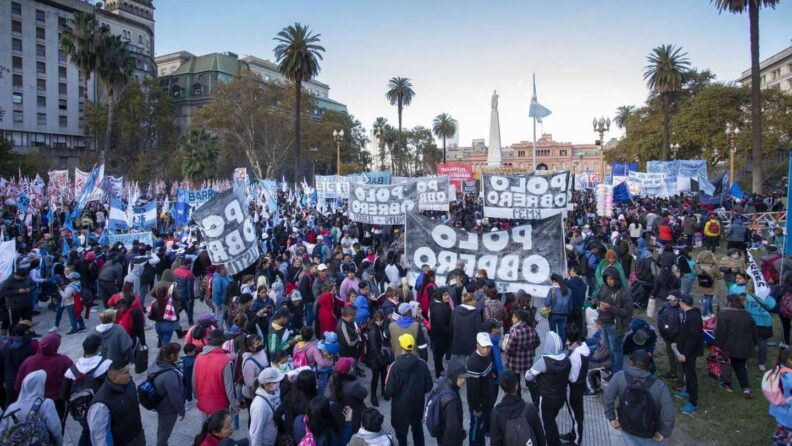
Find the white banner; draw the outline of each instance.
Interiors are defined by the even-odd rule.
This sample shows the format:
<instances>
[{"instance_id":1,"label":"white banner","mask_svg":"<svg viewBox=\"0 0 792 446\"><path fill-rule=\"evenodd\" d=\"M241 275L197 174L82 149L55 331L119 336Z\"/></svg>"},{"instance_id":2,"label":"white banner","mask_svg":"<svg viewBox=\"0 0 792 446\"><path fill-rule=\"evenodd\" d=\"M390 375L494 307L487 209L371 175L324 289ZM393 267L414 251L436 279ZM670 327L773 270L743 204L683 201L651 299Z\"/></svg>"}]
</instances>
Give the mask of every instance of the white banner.
<instances>
[{"instance_id":1,"label":"white banner","mask_svg":"<svg viewBox=\"0 0 792 446\"><path fill-rule=\"evenodd\" d=\"M336 199L340 198L344 199L349 198L349 189L350 181L348 177L335 175L330 175L326 176L320 175L316 175L315 179L316 185L317 196L319 200L330 199Z\"/></svg>"},{"instance_id":2,"label":"white banner","mask_svg":"<svg viewBox=\"0 0 792 446\"><path fill-rule=\"evenodd\" d=\"M11 276L13 270L16 257L16 243L13 239L8 241L0 242L0 283L2 283Z\"/></svg>"},{"instance_id":3,"label":"white banner","mask_svg":"<svg viewBox=\"0 0 792 446\"><path fill-rule=\"evenodd\" d=\"M399 225L405 223L405 213L417 207L416 192L416 181L396 185L375 185L355 183L350 184L349 218L354 221L370 224L385 225Z\"/></svg>"},{"instance_id":4,"label":"white banner","mask_svg":"<svg viewBox=\"0 0 792 446\"><path fill-rule=\"evenodd\" d=\"M754 285L754 291L755 295L761 298L767 297L770 293L771 289L759 267L755 261L751 251L747 251L748 255L748 261L747 273L749 274Z\"/></svg>"},{"instance_id":5,"label":"white banner","mask_svg":"<svg viewBox=\"0 0 792 446\"><path fill-rule=\"evenodd\" d=\"M628 174L628 184L631 194L638 196L656 198L665 198L669 197L669 192L667 187L665 173L658 173L636 172L630 171Z\"/></svg>"},{"instance_id":6,"label":"white banner","mask_svg":"<svg viewBox=\"0 0 792 446\"><path fill-rule=\"evenodd\" d=\"M138 232L140 233L120 234L109 234L108 239L110 247L120 242L129 249L131 248L134 242L137 241L144 244L152 244L153 239L151 232Z\"/></svg>"},{"instance_id":7,"label":"white banner","mask_svg":"<svg viewBox=\"0 0 792 446\"><path fill-rule=\"evenodd\" d=\"M571 201L571 184L569 171L552 174L528 174L506 175L482 173L482 188L484 196L484 216L491 218L522 219L540 219L559 214L566 210Z\"/></svg>"},{"instance_id":8,"label":"white banner","mask_svg":"<svg viewBox=\"0 0 792 446\"><path fill-rule=\"evenodd\" d=\"M418 209L421 211L449 211L450 202L449 195L449 180L447 176L440 176L438 177L421 177L415 179L416 185L416 189L418 196Z\"/></svg>"}]
</instances>

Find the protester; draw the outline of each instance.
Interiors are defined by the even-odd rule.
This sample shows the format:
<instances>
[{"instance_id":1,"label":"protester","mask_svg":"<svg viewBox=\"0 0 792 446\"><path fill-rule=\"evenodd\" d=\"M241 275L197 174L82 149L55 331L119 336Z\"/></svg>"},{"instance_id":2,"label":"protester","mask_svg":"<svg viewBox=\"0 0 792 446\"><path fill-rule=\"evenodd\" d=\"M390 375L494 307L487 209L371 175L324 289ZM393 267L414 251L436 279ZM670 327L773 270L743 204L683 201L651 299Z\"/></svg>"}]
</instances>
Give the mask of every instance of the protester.
<instances>
[{"instance_id":1,"label":"protester","mask_svg":"<svg viewBox=\"0 0 792 446\"><path fill-rule=\"evenodd\" d=\"M424 446L424 440L422 418L423 413L414 409L425 406L425 394L431 391L433 384L431 374L426 363L413 354L417 343L412 335L406 333L399 336L398 341L403 354L399 355L389 370L384 395L386 399L392 398L391 407L391 422L400 446L407 446L407 436L408 430L412 429L412 438L414 446Z\"/></svg>"},{"instance_id":2,"label":"protester","mask_svg":"<svg viewBox=\"0 0 792 446\"><path fill-rule=\"evenodd\" d=\"M673 290L666 299L667 301L659 310L656 318L658 330L664 342L666 348L665 352L669 363L669 371L663 377L667 379L677 380L682 383L684 375L680 373L679 364L672 348L672 345L680 334L680 328L682 324L683 313L679 301L681 293L677 290Z\"/></svg>"},{"instance_id":3,"label":"protester","mask_svg":"<svg viewBox=\"0 0 792 446\"><path fill-rule=\"evenodd\" d=\"M463 294L462 304L454 308L452 312L450 329L452 334L451 344L449 350L451 357L463 364L469 355L475 350L475 342L477 333L480 332L482 321L481 313L475 306L476 302L474 294L469 292Z\"/></svg>"},{"instance_id":4,"label":"protester","mask_svg":"<svg viewBox=\"0 0 792 446\"><path fill-rule=\"evenodd\" d=\"M587 389L586 378L588 374L590 349L581 335L580 327L572 324L566 326L567 354L570 360L569 384L567 398L567 404L571 410L572 420L572 431L561 435L559 439L574 445L581 445L583 440L584 418L584 407L583 398Z\"/></svg>"},{"instance_id":5,"label":"protester","mask_svg":"<svg viewBox=\"0 0 792 446\"><path fill-rule=\"evenodd\" d=\"M372 320L368 326L366 332L366 363L372 372L370 391L370 401L372 406L379 407L379 402L377 396L377 388L381 386L381 392L384 393L386 376L388 367L393 361L394 357L390 342L390 333L387 327L384 312L380 309L374 312ZM321 360L322 366L328 366L323 358Z\"/></svg>"},{"instance_id":6,"label":"protester","mask_svg":"<svg viewBox=\"0 0 792 446\"><path fill-rule=\"evenodd\" d=\"M534 327L534 320L530 318L528 312L522 309L514 310L511 320L512 324L504 352L506 368L514 371L522 376L533 364L535 351L540 345L539 335Z\"/></svg>"},{"instance_id":7,"label":"protester","mask_svg":"<svg viewBox=\"0 0 792 446\"><path fill-rule=\"evenodd\" d=\"M26 359L21 365L17 373L16 390L19 392L22 386L23 379L29 374L37 370L43 370L47 373L47 377L44 392L45 397L53 401L57 410L60 419L64 419L66 414L66 402L61 395L61 388L63 384L65 374L69 368L73 366L73 361L67 356L57 352L60 347L61 339L58 334L52 333L43 337L39 343L38 352Z\"/></svg>"},{"instance_id":8,"label":"protester","mask_svg":"<svg viewBox=\"0 0 792 446\"><path fill-rule=\"evenodd\" d=\"M776 300L771 296L760 297L754 290L754 282L749 282L745 293L744 308L751 316L755 322L758 341L757 356L758 367L761 372L766 371L767 349L768 339L772 338L773 334L772 317L772 312L776 304Z\"/></svg>"},{"instance_id":9,"label":"protester","mask_svg":"<svg viewBox=\"0 0 792 446\"><path fill-rule=\"evenodd\" d=\"M623 288L617 269L607 269L603 272L605 279L605 286L601 289L597 298L597 305L600 312L599 317L606 335L606 339L611 356L611 365L614 372L621 370L623 358L622 347L624 334L629 326L633 311L633 302L628 292Z\"/></svg>"},{"instance_id":10,"label":"protester","mask_svg":"<svg viewBox=\"0 0 792 446\"><path fill-rule=\"evenodd\" d=\"M233 382L233 374L231 364L231 358L228 352L221 347L225 340L223 330L215 329L209 335L208 344L197 357L194 366L193 386L198 408L206 417L219 410L226 410L236 402L236 394Z\"/></svg>"},{"instance_id":11,"label":"protester","mask_svg":"<svg viewBox=\"0 0 792 446\"><path fill-rule=\"evenodd\" d=\"M351 446L392 446L394 442L390 435L382 431L382 426L384 421L384 417L378 410L371 408L367 408L363 410L362 419L362 427L352 437L349 444Z\"/></svg>"},{"instance_id":12,"label":"protester","mask_svg":"<svg viewBox=\"0 0 792 446\"><path fill-rule=\"evenodd\" d=\"M476 335L476 349L468 358L466 362L467 384L467 401L469 409L470 422L469 445L485 445L485 438L489 433L489 419L495 400L493 393L497 394L497 387L493 388L492 383L497 377L493 354L494 347L489 333L481 332Z\"/></svg>"},{"instance_id":13,"label":"protester","mask_svg":"<svg viewBox=\"0 0 792 446\"><path fill-rule=\"evenodd\" d=\"M10 335L4 342L0 344L0 357L2 360L2 372L5 401L5 406L16 401L18 393L16 383L21 365L39 349L38 342L34 341L31 332L29 323L21 322L11 326Z\"/></svg>"},{"instance_id":14,"label":"protester","mask_svg":"<svg viewBox=\"0 0 792 446\"><path fill-rule=\"evenodd\" d=\"M91 437L91 443L95 446L122 445L137 446L145 445L145 437L142 424L136 388L131 376L128 364L121 361L114 361L107 372L107 379L97 392L89 409L87 418Z\"/></svg>"},{"instance_id":15,"label":"protester","mask_svg":"<svg viewBox=\"0 0 792 446\"><path fill-rule=\"evenodd\" d=\"M36 370L27 374L22 382L18 398L5 409L0 420L0 431L5 439L8 435L9 444L21 444L14 441L26 441L30 438L26 436L21 425L25 420L29 420L30 414L34 414L41 421L49 436L50 444L61 446L63 442L61 418L52 399L45 397L45 383L49 374L43 370Z\"/></svg>"},{"instance_id":16,"label":"protester","mask_svg":"<svg viewBox=\"0 0 792 446\"><path fill-rule=\"evenodd\" d=\"M552 285L544 302L545 307L550 309L548 317L549 329L557 333L560 337L564 345L566 343L565 334L565 329L570 310L572 294L567 285L565 280L557 273L553 273L550 278Z\"/></svg>"},{"instance_id":17,"label":"protester","mask_svg":"<svg viewBox=\"0 0 792 446\"><path fill-rule=\"evenodd\" d=\"M682 413L690 414L696 411L698 406L698 382L696 372L696 359L703 354L702 325L703 325L700 310L693 306L693 300L690 295L682 294L679 300L680 309L684 312L683 321L680 327L678 336L672 345L672 349L678 362L681 363L685 377L686 391L677 393L678 398L687 398L689 402L681 408Z\"/></svg>"},{"instance_id":18,"label":"protester","mask_svg":"<svg viewBox=\"0 0 792 446\"><path fill-rule=\"evenodd\" d=\"M466 380L469 376L464 365L456 361L452 360L449 364L444 376L437 383L440 409L440 415L439 420L441 427L441 431L437 441L440 446L463 446L466 435L463 425L463 406L459 391L465 384ZM479 434L483 437L483 431ZM480 440L475 440L483 442L483 438Z\"/></svg>"},{"instance_id":19,"label":"protester","mask_svg":"<svg viewBox=\"0 0 792 446\"><path fill-rule=\"evenodd\" d=\"M548 445L560 445L560 438L556 418L566 399L571 362L565 351L559 335L554 332L548 331L543 344L543 354L525 374L525 378L528 383L534 403L539 408Z\"/></svg>"},{"instance_id":20,"label":"protester","mask_svg":"<svg viewBox=\"0 0 792 446\"><path fill-rule=\"evenodd\" d=\"M365 407L365 399L369 393L355 375L355 359L347 357L340 357L335 364L335 371L332 376L329 384L330 392L330 399L341 407L350 407L352 410L352 431L355 432L359 429L362 412Z\"/></svg>"},{"instance_id":21,"label":"protester","mask_svg":"<svg viewBox=\"0 0 792 446\"><path fill-rule=\"evenodd\" d=\"M176 343L169 343L162 346L154 363L148 370L148 378L152 383L157 393L163 397L155 409L158 417L157 440L157 446L167 446L173 429L178 418L184 419L185 413L185 402L184 397L185 393L183 375L182 371L177 366L181 346Z\"/></svg>"},{"instance_id":22,"label":"protester","mask_svg":"<svg viewBox=\"0 0 792 446\"><path fill-rule=\"evenodd\" d=\"M114 362L121 362L128 363L132 362L133 349L134 345L132 340L126 331L120 326L113 322L116 318L116 314L115 310L105 310L98 315L100 324L95 327L95 334L101 337L102 341L101 350L101 356Z\"/></svg>"},{"instance_id":23,"label":"protester","mask_svg":"<svg viewBox=\"0 0 792 446\"><path fill-rule=\"evenodd\" d=\"M255 391L255 395L250 407L250 419L249 436L250 440L253 445L274 445L277 436L278 430L275 420L276 411L281 404L280 397L280 382L285 378L285 374L273 367L269 367L261 371L256 380L257 385Z\"/></svg>"},{"instance_id":24,"label":"protester","mask_svg":"<svg viewBox=\"0 0 792 446\"><path fill-rule=\"evenodd\" d=\"M753 318L744 308L744 297L732 294L727 297L727 306L719 313L715 333L715 345L722 350L728 358L733 371L737 376L740 385L743 390L743 396L748 399L752 398L746 365L748 359L753 355L758 343L758 336L756 326ZM729 377L721 375L719 385L722 389L728 392L732 392L732 386Z\"/></svg>"}]
</instances>

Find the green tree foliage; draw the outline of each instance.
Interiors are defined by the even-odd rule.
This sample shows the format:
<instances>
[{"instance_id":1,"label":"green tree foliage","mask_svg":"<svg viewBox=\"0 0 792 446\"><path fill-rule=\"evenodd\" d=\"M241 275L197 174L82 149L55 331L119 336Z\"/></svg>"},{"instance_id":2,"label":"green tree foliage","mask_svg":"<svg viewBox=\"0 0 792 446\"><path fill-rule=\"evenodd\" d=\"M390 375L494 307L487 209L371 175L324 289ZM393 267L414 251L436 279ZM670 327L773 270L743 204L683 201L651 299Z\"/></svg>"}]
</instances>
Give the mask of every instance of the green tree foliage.
<instances>
[{"instance_id":1,"label":"green tree foliage","mask_svg":"<svg viewBox=\"0 0 792 446\"><path fill-rule=\"evenodd\" d=\"M442 163L446 162L446 139L453 137L457 129L457 121L447 113L442 113L434 118L432 130L435 136L442 139L443 144L442 153Z\"/></svg>"},{"instance_id":2,"label":"green tree foliage","mask_svg":"<svg viewBox=\"0 0 792 446\"><path fill-rule=\"evenodd\" d=\"M184 178L188 179L195 184L207 179L216 178L217 174L217 162L220 154L217 137L204 129L191 128L189 132L180 139L178 149L181 160L181 171Z\"/></svg>"},{"instance_id":3,"label":"green tree foliage","mask_svg":"<svg viewBox=\"0 0 792 446\"><path fill-rule=\"evenodd\" d=\"M390 79L387 86L386 98L391 105L397 105L398 121L398 150L401 152L405 151L402 135L402 122L403 108L410 105L415 95L410 78L399 77L395 77Z\"/></svg>"},{"instance_id":4,"label":"green tree foliage","mask_svg":"<svg viewBox=\"0 0 792 446\"><path fill-rule=\"evenodd\" d=\"M336 143L333 137L333 130L343 130L344 136L340 143L341 173L349 173L367 171L371 165L371 157L365 148L369 141L365 130L359 121L352 115L346 112L334 111L326 111L319 122L312 122L306 128L305 144L306 148L302 150L302 158L307 159L308 165L303 167L303 172L307 172L314 168L316 174L336 174Z\"/></svg>"},{"instance_id":5,"label":"green tree foliage","mask_svg":"<svg viewBox=\"0 0 792 446\"><path fill-rule=\"evenodd\" d=\"M672 111L672 96L681 90L686 76L690 68L690 62L682 48L671 45L662 45L654 49L647 57L647 64L645 68L644 75L647 85L652 91L660 96L661 108L663 115L663 127L661 149L661 158L667 160L670 144L670 123Z\"/></svg>"},{"instance_id":6,"label":"green tree foliage","mask_svg":"<svg viewBox=\"0 0 792 446\"><path fill-rule=\"evenodd\" d=\"M104 172L113 172L109 158L114 122L114 114L117 102L130 79L136 63L131 53L127 48L126 43L119 35L111 35L107 27L102 25L103 35L98 47L98 59L97 74L105 89L107 100L107 123L103 148L103 159L106 164Z\"/></svg>"}]
</instances>

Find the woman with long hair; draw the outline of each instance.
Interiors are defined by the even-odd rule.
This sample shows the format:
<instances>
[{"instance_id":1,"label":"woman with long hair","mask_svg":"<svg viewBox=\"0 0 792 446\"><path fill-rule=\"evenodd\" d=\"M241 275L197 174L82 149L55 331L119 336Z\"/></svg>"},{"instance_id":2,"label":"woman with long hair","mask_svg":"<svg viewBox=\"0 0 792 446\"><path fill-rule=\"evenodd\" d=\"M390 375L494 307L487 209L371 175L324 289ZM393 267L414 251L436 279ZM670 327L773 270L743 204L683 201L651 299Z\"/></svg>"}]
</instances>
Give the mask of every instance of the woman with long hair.
<instances>
[{"instance_id":1,"label":"woman with long hair","mask_svg":"<svg viewBox=\"0 0 792 446\"><path fill-rule=\"evenodd\" d=\"M310 402L318 395L316 372L310 370L304 370L299 373L295 381L283 398L281 409L283 413L284 423L285 426L294 426L295 419L307 414Z\"/></svg>"},{"instance_id":2,"label":"woman with long hair","mask_svg":"<svg viewBox=\"0 0 792 446\"><path fill-rule=\"evenodd\" d=\"M340 406L335 405L335 411L330 401L322 396L317 396L309 403L308 410L305 416L295 419L293 430L295 443L299 444L309 434L314 440L316 444L322 444L328 446L342 446L348 444L353 432L351 419L354 411L349 407L344 407L342 411L338 410ZM337 412L342 412L341 417ZM343 422L339 422L342 416Z\"/></svg>"},{"instance_id":3,"label":"woman with long hair","mask_svg":"<svg viewBox=\"0 0 792 446\"><path fill-rule=\"evenodd\" d=\"M195 438L192 446L216 446L228 439L233 433L232 418L228 410L220 410L211 414L203 423L201 431ZM242 444L231 440L230 441L232 445ZM228 445L227 441L224 445Z\"/></svg>"},{"instance_id":4,"label":"woman with long hair","mask_svg":"<svg viewBox=\"0 0 792 446\"><path fill-rule=\"evenodd\" d=\"M170 437L178 417L185 415L183 372L178 368L179 354L182 346L177 343L167 343L162 346L154 363L150 368L148 374L155 388L159 394L164 396L155 409L158 417L157 440L157 446L167 446Z\"/></svg>"},{"instance_id":5,"label":"woman with long hair","mask_svg":"<svg viewBox=\"0 0 792 446\"><path fill-rule=\"evenodd\" d=\"M744 308L744 297L730 293L727 297L727 305L719 312L715 333L715 343L729 359L733 370L736 374L745 398L751 398L752 394L750 388L746 366L747 359L754 355L758 340L756 325L752 317ZM721 376L719 387L729 393L733 390L728 376Z\"/></svg>"},{"instance_id":6,"label":"woman with long hair","mask_svg":"<svg viewBox=\"0 0 792 446\"><path fill-rule=\"evenodd\" d=\"M330 381L331 400L338 405L343 407L347 406L352 408L353 412L352 423L353 432L356 432L360 427L362 412L365 407L365 399L369 393L355 375L355 359L347 357L342 357L335 363L335 370Z\"/></svg>"},{"instance_id":7,"label":"woman with long hair","mask_svg":"<svg viewBox=\"0 0 792 446\"><path fill-rule=\"evenodd\" d=\"M366 363L372 371L372 376L370 388L370 401L373 406L378 407L377 390L379 384L384 394L385 382L385 378L387 374L387 369L394 358L390 343L388 326L386 320L383 310L377 309L373 314L372 318L366 329L367 336L366 343Z\"/></svg>"}]
</instances>

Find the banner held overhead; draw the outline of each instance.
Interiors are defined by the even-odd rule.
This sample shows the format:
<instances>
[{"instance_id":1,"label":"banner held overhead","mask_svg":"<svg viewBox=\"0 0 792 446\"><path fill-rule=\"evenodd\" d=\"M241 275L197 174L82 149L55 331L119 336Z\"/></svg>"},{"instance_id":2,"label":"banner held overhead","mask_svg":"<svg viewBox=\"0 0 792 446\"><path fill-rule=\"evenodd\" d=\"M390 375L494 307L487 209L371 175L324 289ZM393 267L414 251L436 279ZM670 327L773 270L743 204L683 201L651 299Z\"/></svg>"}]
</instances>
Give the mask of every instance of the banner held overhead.
<instances>
[{"instance_id":1,"label":"banner held overhead","mask_svg":"<svg viewBox=\"0 0 792 446\"><path fill-rule=\"evenodd\" d=\"M392 225L405 224L405 212L416 208L416 181L395 185L374 185L358 183L350 183L349 219L362 223L382 225Z\"/></svg>"},{"instance_id":2,"label":"banner held overhead","mask_svg":"<svg viewBox=\"0 0 792 446\"><path fill-rule=\"evenodd\" d=\"M526 174L510 175L491 174L484 172L482 178L484 201L484 216L491 218L524 219L540 219L561 213L568 208L568 204L571 200L571 193L569 172L563 172L547 175Z\"/></svg>"},{"instance_id":3,"label":"banner held overhead","mask_svg":"<svg viewBox=\"0 0 792 446\"><path fill-rule=\"evenodd\" d=\"M450 206L449 195L449 178L445 176L437 177L423 177L415 179L418 198L418 209L422 211L448 211Z\"/></svg>"},{"instance_id":4,"label":"banner held overhead","mask_svg":"<svg viewBox=\"0 0 792 446\"><path fill-rule=\"evenodd\" d=\"M229 189L219 194L194 211L193 218L196 222L206 243L206 247L213 264L226 266L230 275L237 274L259 259L259 252L253 220L248 215L246 202L241 190Z\"/></svg>"}]
</instances>

